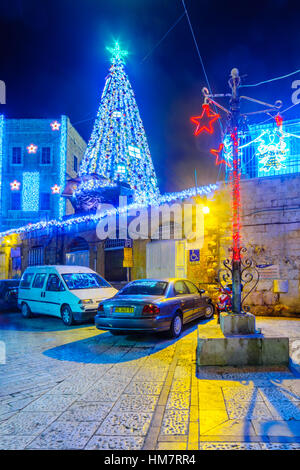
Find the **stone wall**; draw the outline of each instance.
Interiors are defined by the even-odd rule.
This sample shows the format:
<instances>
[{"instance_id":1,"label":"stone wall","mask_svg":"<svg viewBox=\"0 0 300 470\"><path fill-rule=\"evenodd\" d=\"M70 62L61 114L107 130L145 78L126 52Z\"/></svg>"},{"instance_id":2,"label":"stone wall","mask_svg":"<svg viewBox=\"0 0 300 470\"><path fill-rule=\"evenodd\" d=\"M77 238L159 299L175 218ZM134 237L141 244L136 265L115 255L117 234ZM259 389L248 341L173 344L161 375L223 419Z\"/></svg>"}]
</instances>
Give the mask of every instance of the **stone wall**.
<instances>
[{"instance_id":1,"label":"stone wall","mask_svg":"<svg viewBox=\"0 0 300 470\"><path fill-rule=\"evenodd\" d=\"M265 268L260 270L261 278L256 290L250 297L250 304L254 313L271 315L278 314L286 315L300 312L299 272L300 266L300 175L264 178L242 181L242 239L249 252L258 265L272 265L273 275L268 275Z\"/></svg>"}]
</instances>

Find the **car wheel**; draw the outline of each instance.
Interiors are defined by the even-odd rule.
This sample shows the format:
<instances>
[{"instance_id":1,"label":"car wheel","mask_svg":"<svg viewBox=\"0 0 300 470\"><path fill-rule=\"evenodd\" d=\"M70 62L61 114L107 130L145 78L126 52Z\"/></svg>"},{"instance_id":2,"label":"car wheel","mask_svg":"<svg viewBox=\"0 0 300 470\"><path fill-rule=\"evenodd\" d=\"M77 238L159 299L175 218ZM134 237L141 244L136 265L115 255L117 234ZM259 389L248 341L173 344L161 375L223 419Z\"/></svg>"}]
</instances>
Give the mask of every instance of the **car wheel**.
<instances>
[{"instance_id":1,"label":"car wheel","mask_svg":"<svg viewBox=\"0 0 300 470\"><path fill-rule=\"evenodd\" d=\"M214 314L214 306L212 304L208 304L205 308L204 311L204 315L206 319L210 319Z\"/></svg>"},{"instance_id":2,"label":"car wheel","mask_svg":"<svg viewBox=\"0 0 300 470\"><path fill-rule=\"evenodd\" d=\"M21 314L23 317L24 318L30 318L32 317L32 313L29 307L26 303L22 303L21 308Z\"/></svg>"},{"instance_id":3,"label":"car wheel","mask_svg":"<svg viewBox=\"0 0 300 470\"><path fill-rule=\"evenodd\" d=\"M170 329L169 331L169 335L171 338L175 338L179 337L182 331L182 317L180 313L178 312L177 312L174 317L171 323Z\"/></svg>"},{"instance_id":4,"label":"car wheel","mask_svg":"<svg viewBox=\"0 0 300 470\"><path fill-rule=\"evenodd\" d=\"M62 307L61 314L62 319L63 323L67 326L71 326L74 322L73 314L69 306L67 305L66 305Z\"/></svg>"}]
</instances>

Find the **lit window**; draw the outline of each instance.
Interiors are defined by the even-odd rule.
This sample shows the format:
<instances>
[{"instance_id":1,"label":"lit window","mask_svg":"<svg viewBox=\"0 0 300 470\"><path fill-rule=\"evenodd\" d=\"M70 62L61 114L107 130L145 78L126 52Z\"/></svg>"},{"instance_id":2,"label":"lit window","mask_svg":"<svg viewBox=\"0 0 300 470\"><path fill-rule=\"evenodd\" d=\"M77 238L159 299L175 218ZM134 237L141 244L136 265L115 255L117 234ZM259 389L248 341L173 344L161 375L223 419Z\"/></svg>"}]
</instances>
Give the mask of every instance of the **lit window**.
<instances>
[{"instance_id":1,"label":"lit window","mask_svg":"<svg viewBox=\"0 0 300 470\"><path fill-rule=\"evenodd\" d=\"M40 163L43 165L50 165L51 163L51 154L50 147L43 147L42 150L41 154L41 158Z\"/></svg>"},{"instance_id":2,"label":"lit window","mask_svg":"<svg viewBox=\"0 0 300 470\"><path fill-rule=\"evenodd\" d=\"M12 161L11 161L13 165L21 165L22 163L22 151L21 147L13 147L12 150Z\"/></svg>"},{"instance_id":3,"label":"lit window","mask_svg":"<svg viewBox=\"0 0 300 470\"><path fill-rule=\"evenodd\" d=\"M123 165L118 165L117 168L117 173L120 174L125 174L126 172L125 166Z\"/></svg>"},{"instance_id":4,"label":"lit window","mask_svg":"<svg viewBox=\"0 0 300 470\"><path fill-rule=\"evenodd\" d=\"M121 112L119 111L114 111L112 115L112 117L116 118L120 118L121 116Z\"/></svg>"},{"instance_id":5,"label":"lit window","mask_svg":"<svg viewBox=\"0 0 300 470\"><path fill-rule=\"evenodd\" d=\"M140 160L141 156L141 153L139 148L138 147L130 146L132 145L128 146L129 155L132 157L139 158Z\"/></svg>"}]
</instances>

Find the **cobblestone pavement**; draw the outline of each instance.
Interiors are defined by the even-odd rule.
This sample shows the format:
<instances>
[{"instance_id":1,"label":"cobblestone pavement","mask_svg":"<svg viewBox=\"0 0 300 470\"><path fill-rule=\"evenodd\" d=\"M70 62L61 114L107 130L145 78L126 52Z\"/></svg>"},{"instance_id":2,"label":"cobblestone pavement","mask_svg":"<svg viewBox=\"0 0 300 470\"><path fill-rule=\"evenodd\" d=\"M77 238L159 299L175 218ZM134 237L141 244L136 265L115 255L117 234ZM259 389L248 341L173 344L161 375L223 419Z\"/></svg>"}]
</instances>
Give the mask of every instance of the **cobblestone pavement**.
<instances>
[{"instance_id":1,"label":"cobblestone pavement","mask_svg":"<svg viewBox=\"0 0 300 470\"><path fill-rule=\"evenodd\" d=\"M290 369L265 369L203 368L196 375L195 358L197 325L205 329L206 320L188 326L179 340L171 341L162 336L151 335L117 336L98 331L93 325L82 325L69 328L63 326L60 320L48 317L39 317L23 320L17 312L0 316L0 339L6 343L6 364L0 365L0 449L156 449L175 450L216 449L300 449L300 319L258 319L257 324L266 335L282 335L290 337L290 347L293 363Z\"/></svg>"}]
</instances>

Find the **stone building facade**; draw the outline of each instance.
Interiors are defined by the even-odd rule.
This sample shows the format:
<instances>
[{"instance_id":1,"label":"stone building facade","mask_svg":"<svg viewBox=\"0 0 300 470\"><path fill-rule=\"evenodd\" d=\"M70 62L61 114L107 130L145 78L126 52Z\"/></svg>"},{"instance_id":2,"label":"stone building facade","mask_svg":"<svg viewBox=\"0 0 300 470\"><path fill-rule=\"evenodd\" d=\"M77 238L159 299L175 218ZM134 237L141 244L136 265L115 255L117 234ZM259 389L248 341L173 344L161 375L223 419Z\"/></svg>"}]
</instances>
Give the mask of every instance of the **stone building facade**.
<instances>
[{"instance_id":1,"label":"stone building facade","mask_svg":"<svg viewBox=\"0 0 300 470\"><path fill-rule=\"evenodd\" d=\"M76 177L80 162L85 151L86 143L72 125L67 116L62 116L58 119L8 119L0 115L0 225L1 231L42 220L48 220L60 217L74 212L69 202L60 197L67 179Z\"/></svg>"},{"instance_id":2,"label":"stone building facade","mask_svg":"<svg viewBox=\"0 0 300 470\"><path fill-rule=\"evenodd\" d=\"M260 278L258 283L245 301L256 315L288 315L300 314L300 297L299 284L300 262L300 174L242 180L241 185L241 234L242 244L247 250L247 254L243 255L243 261L249 256L258 267ZM175 240L162 240L163 229L159 239L146 238L132 241L133 266L130 270L130 279L152 277L151 265L161 262L163 275L187 277L206 290L215 298L216 292L218 271L223 265L223 260L230 257L231 235L231 186L223 183L208 199L198 198L185 202L208 206L210 212L204 216L204 240L199 246L199 257L196 261L192 260L190 254L195 248L194 244L183 238ZM123 265L125 240L99 240L94 223L76 225L70 229L49 228L19 236L12 249L19 254L23 270L39 258L33 256L33 252L43 250L43 264L86 264L119 287L127 281L127 270ZM243 295L247 294L252 284L244 287ZM170 219L171 233L174 228L174 220ZM12 276L14 272L9 268L8 276Z\"/></svg>"}]
</instances>

